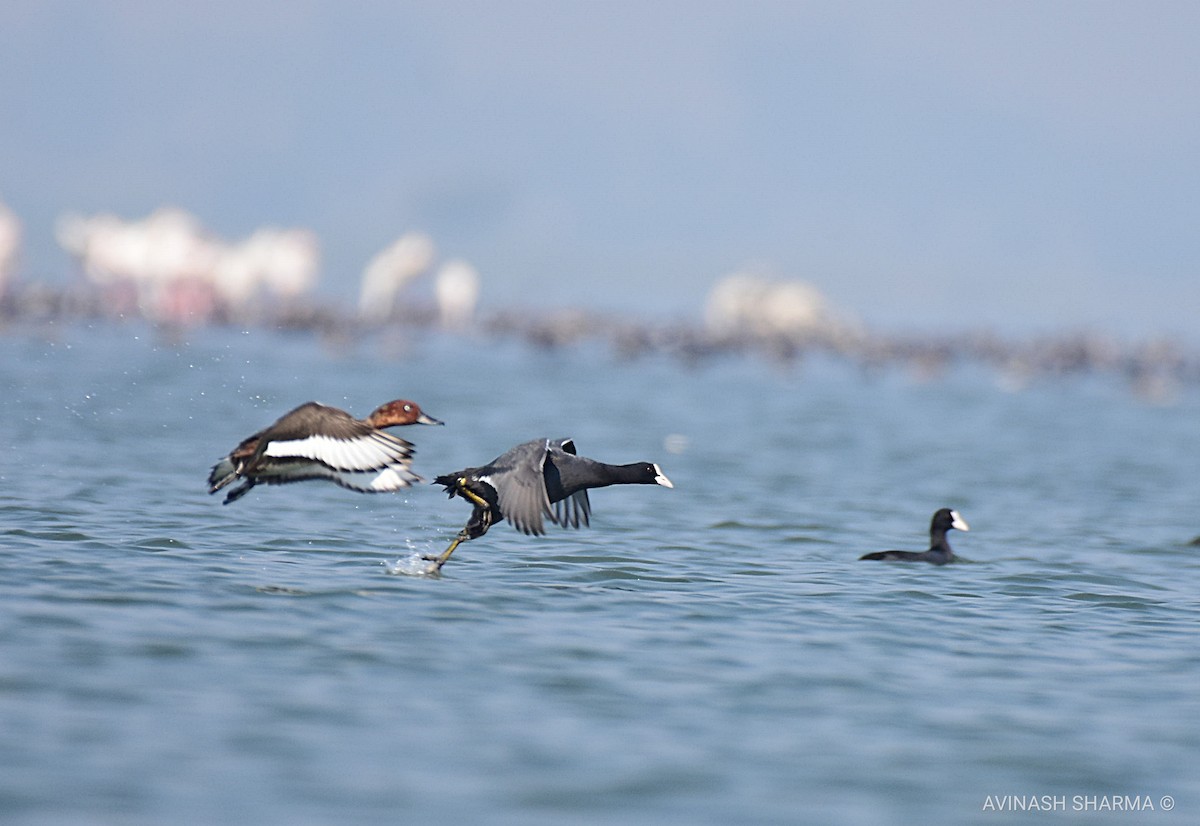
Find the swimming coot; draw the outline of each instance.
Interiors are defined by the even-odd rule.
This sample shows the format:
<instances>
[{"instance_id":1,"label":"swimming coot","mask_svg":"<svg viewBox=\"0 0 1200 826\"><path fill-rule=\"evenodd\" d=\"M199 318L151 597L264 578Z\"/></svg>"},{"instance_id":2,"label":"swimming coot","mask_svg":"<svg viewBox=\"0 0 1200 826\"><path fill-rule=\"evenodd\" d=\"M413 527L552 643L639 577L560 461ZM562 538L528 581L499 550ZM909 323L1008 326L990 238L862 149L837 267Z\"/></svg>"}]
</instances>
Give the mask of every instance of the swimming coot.
<instances>
[{"instance_id":1,"label":"swimming coot","mask_svg":"<svg viewBox=\"0 0 1200 826\"><path fill-rule=\"evenodd\" d=\"M943 565L953 561L955 557L946 537L947 532L951 529L957 529L964 532L969 530L969 526L956 511L943 507L934 514L931 522L930 533L931 540L929 550L922 552L891 550L869 553L861 557L860 560L885 560L926 562L937 565Z\"/></svg>"}]
</instances>

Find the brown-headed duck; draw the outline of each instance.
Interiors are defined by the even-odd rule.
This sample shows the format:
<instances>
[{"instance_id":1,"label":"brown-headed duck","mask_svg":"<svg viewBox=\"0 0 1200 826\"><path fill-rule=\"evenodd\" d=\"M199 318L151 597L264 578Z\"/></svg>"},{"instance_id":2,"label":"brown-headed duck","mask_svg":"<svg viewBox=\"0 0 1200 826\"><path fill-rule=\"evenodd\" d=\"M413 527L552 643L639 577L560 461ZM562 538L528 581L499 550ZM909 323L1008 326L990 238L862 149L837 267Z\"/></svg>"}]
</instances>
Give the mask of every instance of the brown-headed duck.
<instances>
[{"instance_id":1,"label":"brown-headed duck","mask_svg":"<svg viewBox=\"0 0 1200 826\"><path fill-rule=\"evenodd\" d=\"M396 400L381 405L364 420L356 419L344 410L310 401L294 409L263 430L243 440L229 454L214 465L209 477L209 492L214 493L241 478L243 484L229 492L224 501L228 504L242 497L257 483L281 484L312 479L325 479L347 488L362 492L395 491L423 480L409 469L414 449L410 442L385 432L384 428L416 424L440 425L444 423L425 414L415 402Z\"/></svg>"}]
</instances>

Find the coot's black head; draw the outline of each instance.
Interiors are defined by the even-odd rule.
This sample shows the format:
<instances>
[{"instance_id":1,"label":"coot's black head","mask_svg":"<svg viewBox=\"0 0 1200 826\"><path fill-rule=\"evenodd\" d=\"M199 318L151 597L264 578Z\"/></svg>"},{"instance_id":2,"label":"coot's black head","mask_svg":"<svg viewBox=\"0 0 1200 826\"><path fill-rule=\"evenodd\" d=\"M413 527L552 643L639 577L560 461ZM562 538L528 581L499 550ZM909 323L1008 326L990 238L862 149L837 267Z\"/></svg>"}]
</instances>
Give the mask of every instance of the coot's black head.
<instances>
[{"instance_id":1,"label":"coot's black head","mask_svg":"<svg viewBox=\"0 0 1200 826\"><path fill-rule=\"evenodd\" d=\"M969 531L969 526L957 511L947 508L942 508L935 513L932 519L931 527L931 531L940 531L944 532L952 529L956 529L964 532Z\"/></svg>"},{"instance_id":2,"label":"coot's black head","mask_svg":"<svg viewBox=\"0 0 1200 826\"><path fill-rule=\"evenodd\" d=\"M657 464L651 463L641 463L638 468L638 472L644 477L644 483L649 484L657 484L669 488L673 488L673 484Z\"/></svg>"},{"instance_id":3,"label":"coot's black head","mask_svg":"<svg viewBox=\"0 0 1200 826\"><path fill-rule=\"evenodd\" d=\"M611 465L595 462L590 462L581 467L581 474L565 483L570 489L600 487L615 484L655 484L673 489L673 484L656 463L642 462L620 465ZM572 469L568 466L567 473Z\"/></svg>"}]
</instances>

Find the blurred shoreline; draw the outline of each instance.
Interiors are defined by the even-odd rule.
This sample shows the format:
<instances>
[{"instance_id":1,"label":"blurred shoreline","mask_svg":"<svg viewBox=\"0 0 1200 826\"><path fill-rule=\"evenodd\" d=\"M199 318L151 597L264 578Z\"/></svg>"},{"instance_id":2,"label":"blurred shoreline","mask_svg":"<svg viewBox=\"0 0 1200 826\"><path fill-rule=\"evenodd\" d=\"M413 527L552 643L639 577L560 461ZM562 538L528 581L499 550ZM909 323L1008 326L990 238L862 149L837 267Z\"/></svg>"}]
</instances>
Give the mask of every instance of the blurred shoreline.
<instances>
[{"instance_id":1,"label":"blurred shoreline","mask_svg":"<svg viewBox=\"0 0 1200 826\"><path fill-rule=\"evenodd\" d=\"M859 325L815 325L801 329L765 331L744 328L718 331L701 319L667 321L577 309L525 310L518 308L478 313L467 325L448 325L435 303L402 303L384 316L365 319L354 309L308 296L292 302L268 305L237 317L208 314L189 320L165 322L146 317L134 307L118 305L82 283L63 287L27 282L13 284L0 301L0 335L54 324L95 323L148 323L170 342L194 330L207 328L260 329L312 334L333 343L349 343L385 332L445 333L520 342L536 350L555 350L591 342L606 347L621 361L663 355L689 367L724 358L756 358L785 367L810 357L823 355L873 373L899 369L924 380L933 380L955 365L976 364L993 370L1001 387L1015 391L1036 380L1086 374L1108 375L1124 380L1136 394L1151 401L1169 402L1182 387L1200 384L1200 353L1172 336L1132 342L1098 332L1068 332L1018 337L987 331L967 331L941 335L871 331Z\"/></svg>"}]
</instances>

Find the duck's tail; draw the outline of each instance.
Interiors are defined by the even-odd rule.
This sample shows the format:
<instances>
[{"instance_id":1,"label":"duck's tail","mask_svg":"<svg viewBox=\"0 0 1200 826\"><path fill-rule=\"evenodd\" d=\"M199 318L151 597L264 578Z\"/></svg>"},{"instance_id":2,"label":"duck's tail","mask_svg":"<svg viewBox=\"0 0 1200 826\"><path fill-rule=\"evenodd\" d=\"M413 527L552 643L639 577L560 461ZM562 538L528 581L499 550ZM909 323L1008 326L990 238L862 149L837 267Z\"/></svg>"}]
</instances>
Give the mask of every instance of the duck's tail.
<instances>
[{"instance_id":1,"label":"duck's tail","mask_svg":"<svg viewBox=\"0 0 1200 826\"><path fill-rule=\"evenodd\" d=\"M208 480L210 494L214 493L233 482L237 477L237 471L230 457L226 456L217 462L212 468Z\"/></svg>"}]
</instances>

